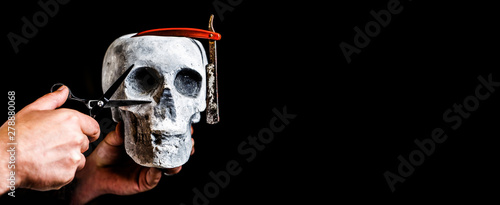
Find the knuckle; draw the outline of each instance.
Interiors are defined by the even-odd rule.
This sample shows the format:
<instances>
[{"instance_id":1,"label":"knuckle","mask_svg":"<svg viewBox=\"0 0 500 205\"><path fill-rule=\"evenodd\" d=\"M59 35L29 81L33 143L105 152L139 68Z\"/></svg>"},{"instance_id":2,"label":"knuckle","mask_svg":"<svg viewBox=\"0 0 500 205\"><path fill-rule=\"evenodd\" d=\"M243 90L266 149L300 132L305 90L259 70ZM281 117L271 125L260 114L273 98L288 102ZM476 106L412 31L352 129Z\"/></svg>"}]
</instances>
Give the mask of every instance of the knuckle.
<instances>
[{"instance_id":1,"label":"knuckle","mask_svg":"<svg viewBox=\"0 0 500 205\"><path fill-rule=\"evenodd\" d=\"M100 134L100 127L97 121L93 120L91 124L91 128L93 131L93 136L99 136Z\"/></svg>"},{"instance_id":2,"label":"knuckle","mask_svg":"<svg viewBox=\"0 0 500 205\"><path fill-rule=\"evenodd\" d=\"M77 115L75 114L77 113L72 112L68 112L67 117L67 121L71 123L78 123L79 119Z\"/></svg>"},{"instance_id":3,"label":"knuckle","mask_svg":"<svg viewBox=\"0 0 500 205\"><path fill-rule=\"evenodd\" d=\"M89 143L87 143L83 145L83 150L82 148L81 153L86 152L89 148Z\"/></svg>"},{"instance_id":4,"label":"knuckle","mask_svg":"<svg viewBox=\"0 0 500 205\"><path fill-rule=\"evenodd\" d=\"M79 135L78 135L74 137L73 138L74 145L75 147L79 145L80 145L84 142L83 138Z\"/></svg>"},{"instance_id":5,"label":"knuckle","mask_svg":"<svg viewBox=\"0 0 500 205\"><path fill-rule=\"evenodd\" d=\"M72 154L69 159L70 163L72 166L76 165L80 164L79 163L82 159L82 157L80 153L76 154Z\"/></svg>"},{"instance_id":6,"label":"knuckle","mask_svg":"<svg viewBox=\"0 0 500 205\"><path fill-rule=\"evenodd\" d=\"M62 108L57 110L62 119L63 123L75 123L79 121L77 114L75 113L76 111L70 109L64 108Z\"/></svg>"},{"instance_id":7,"label":"knuckle","mask_svg":"<svg viewBox=\"0 0 500 205\"><path fill-rule=\"evenodd\" d=\"M78 137L75 137L76 143L76 145L80 146L86 144L90 143L89 142L87 137L83 135L78 135Z\"/></svg>"}]
</instances>

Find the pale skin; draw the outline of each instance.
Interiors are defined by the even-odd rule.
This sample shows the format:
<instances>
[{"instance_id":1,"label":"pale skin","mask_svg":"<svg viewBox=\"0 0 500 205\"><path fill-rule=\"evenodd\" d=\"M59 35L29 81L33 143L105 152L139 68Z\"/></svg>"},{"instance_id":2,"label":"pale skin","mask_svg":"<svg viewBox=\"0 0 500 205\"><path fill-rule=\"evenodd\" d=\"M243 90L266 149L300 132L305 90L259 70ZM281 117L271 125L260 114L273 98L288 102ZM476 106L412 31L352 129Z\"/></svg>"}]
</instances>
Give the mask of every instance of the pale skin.
<instances>
[{"instance_id":1,"label":"pale skin","mask_svg":"<svg viewBox=\"0 0 500 205\"><path fill-rule=\"evenodd\" d=\"M63 86L56 91L45 95L17 112L15 125L16 155L15 168L16 188L24 188L42 191L59 189L77 178L77 183L71 200L73 204L83 204L103 194L130 195L150 190L158 184L163 172L156 168L143 167L134 163L132 159L126 155L123 144L123 138L122 123L118 124L115 131L110 132L86 159L83 154L89 147L89 142L95 141L100 135L99 124L89 116L71 109L59 108L66 101L68 94L68 88ZM2 150L9 150L7 131L8 127L6 122L0 128L0 179L7 179L9 175L8 165L10 153ZM182 167L163 170L165 174L177 174ZM0 195L8 192L9 188L4 185L0 185ZM193 146L191 154L195 151Z\"/></svg>"}]
</instances>

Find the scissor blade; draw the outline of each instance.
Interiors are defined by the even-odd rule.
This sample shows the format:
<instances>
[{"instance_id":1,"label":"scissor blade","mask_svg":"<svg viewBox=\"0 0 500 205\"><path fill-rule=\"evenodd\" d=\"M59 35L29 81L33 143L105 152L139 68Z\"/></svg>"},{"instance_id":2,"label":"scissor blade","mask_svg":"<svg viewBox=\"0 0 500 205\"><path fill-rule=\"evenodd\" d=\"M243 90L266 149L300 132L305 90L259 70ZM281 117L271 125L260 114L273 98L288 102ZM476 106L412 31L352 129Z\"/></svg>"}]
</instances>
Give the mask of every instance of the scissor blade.
<instances>
[{"instance_id":1,"label":"scissor blade","mask_svg":"<svg viewBox=\"0 0 500 205\"><path fill-rule=\"evenodd\" d=\"M151 101L137 100L111 100L106 104L105 103L104 108L116 107L125 106L137 105L142 104L146 104L151 103Z\"/></svg>"},{"instance_id":2,"label":"scissor blade","mask_svg":"<svg viewBox=\"0 0 500 205\"><path fill-rule=\"evenodd\" d=\"M134 66L133 64L113 83L110 87L103 95L100 99L96 100L97 102L101 101L103 105L97 106L93 106L91 110L90 111L90 116L94 118L95 118L100 111L105 107L107 107L107 105L109 102L109 100L111 97L119 87L124 80L127 76L133 67Z\"/></svg>"},{"instance_id":3,"label":"scissor blade","mask_svg":"<svg viewBox=\"0 0 500 205\"><path fill-rule=\"evenodd\" d=\"M124 80L130 72L134 66L133 64L115 81L112 85L104 94L101 98L100 100L106 101L110 99L111 97L119 87Z\"/></svg>"}]
</instances>

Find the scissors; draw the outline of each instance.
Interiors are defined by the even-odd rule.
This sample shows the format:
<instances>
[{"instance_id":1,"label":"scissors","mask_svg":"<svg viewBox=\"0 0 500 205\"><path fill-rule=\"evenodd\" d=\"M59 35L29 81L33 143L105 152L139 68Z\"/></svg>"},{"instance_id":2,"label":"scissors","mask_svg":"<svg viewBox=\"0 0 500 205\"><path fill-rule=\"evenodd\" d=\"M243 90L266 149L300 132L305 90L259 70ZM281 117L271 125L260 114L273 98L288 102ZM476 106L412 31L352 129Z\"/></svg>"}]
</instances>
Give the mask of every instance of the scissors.
<instances>
[{"instance_id":1,"label":"scissors","mask_svg":"<svg viewBox=\"0 0 500 205\"><path fill-rule=\"evenodd\" d=\"M89 114L93 119L98 115L103 108L126 106L144 104L151 103L151 101L137 100L109 100L130 72L134 65L131 65L111 86L99 99L93 100L79 98L74 95L69 88L68 100L72 100L77 101L84 103L89 110ZM55 83L51 88L51 93L57 88L65 84L59 83Z\"/></svg>"}]
</instances>

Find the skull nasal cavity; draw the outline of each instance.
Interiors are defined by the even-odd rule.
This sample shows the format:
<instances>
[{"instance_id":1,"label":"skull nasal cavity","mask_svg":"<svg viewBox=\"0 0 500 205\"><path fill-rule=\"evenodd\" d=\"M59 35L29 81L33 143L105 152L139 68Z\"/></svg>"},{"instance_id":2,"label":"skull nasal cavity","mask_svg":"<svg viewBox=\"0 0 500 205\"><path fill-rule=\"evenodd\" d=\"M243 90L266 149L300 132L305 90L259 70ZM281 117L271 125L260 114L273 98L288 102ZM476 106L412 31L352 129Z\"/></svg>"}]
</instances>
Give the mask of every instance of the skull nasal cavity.
<instances>
[{"instance_id":1,"label":"skull nasal cavity","mask_svg":"<svg viewBox=\"0 0 500 205\"><path fill-rule=\"evenodd\" d=\"M173 121L175 121L176 117L176 112L174 104L174 102L170 89L166 88L167 89L164 89L159 103L157 107L155 107L155 111L154 113L157 117L162 118L163 118L167 117Z\"/></svg>"}]
</instances>

